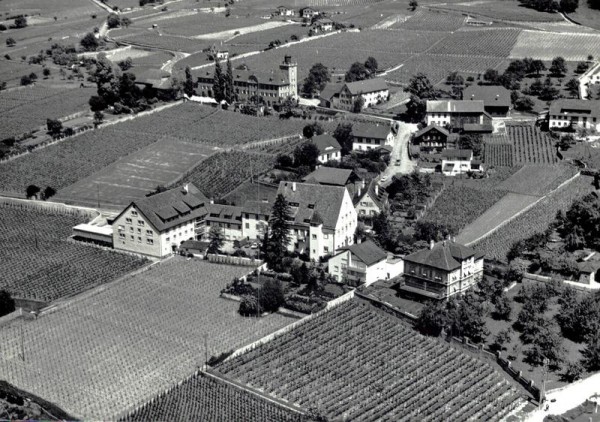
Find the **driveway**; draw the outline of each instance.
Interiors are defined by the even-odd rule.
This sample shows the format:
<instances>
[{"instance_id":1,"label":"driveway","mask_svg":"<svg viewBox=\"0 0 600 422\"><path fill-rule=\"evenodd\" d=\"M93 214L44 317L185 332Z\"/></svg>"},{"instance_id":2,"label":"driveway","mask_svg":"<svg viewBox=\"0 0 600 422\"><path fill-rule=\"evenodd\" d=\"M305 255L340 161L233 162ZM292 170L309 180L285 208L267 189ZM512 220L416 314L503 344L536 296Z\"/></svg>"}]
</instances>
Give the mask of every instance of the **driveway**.
<instances>
[{"instance_id":1,"label":"driveway","mask_svg":"<svg viewBox=\"0 0 600 422\"><path fill-rule=\"evenodd\" d=\"M416 124L409 124L402 122L396 122L398 126L398 131L394 141L392 154L391 155L390 164L382 175L390 179L393 175L398 173L403 174L408 174L413 172L416 166L416 162L410 160L408 153L408 146L411 134L418 130ZM399 160L399 165L395 163Z\"/></svg>"}]
</instances>

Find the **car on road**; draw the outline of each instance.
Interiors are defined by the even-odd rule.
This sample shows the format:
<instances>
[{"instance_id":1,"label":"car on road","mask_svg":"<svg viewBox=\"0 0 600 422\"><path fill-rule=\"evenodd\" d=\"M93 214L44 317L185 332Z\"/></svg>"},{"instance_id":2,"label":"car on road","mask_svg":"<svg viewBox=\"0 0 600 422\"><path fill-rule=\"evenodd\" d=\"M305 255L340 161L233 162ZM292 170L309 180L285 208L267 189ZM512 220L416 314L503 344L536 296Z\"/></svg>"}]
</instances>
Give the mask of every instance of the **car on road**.
<instances>
[{"instance_id":1,"label":"car on road","mask_svg":"<svg viewBox=\"0 0 600 422\"><path fill-rule=\"evenodd\" d=\"M388 177L389 176L383 176L382 178L381 176L380 182L382 182L382 183L386 181L387 181Z\"/></svg>"},{"instance_id":2,"label":"car on road","mask_svg":"<svg viewBox=\"0 0 600 422\"><path fill-rule=\"evenodd\" d=\"M250 247L252 249L258 249L258 245L257 242L253 242Z\"/></svg>"},{"instance_id":3,"label":"car on road","mask_svg":"<svg viewBox=\"0 0 600 422\"><path fill-rule=\"evenodd\" d=\"M401 159L398 159L395 161L395 165L401 165Z\"/></svg>"}]
</instances>

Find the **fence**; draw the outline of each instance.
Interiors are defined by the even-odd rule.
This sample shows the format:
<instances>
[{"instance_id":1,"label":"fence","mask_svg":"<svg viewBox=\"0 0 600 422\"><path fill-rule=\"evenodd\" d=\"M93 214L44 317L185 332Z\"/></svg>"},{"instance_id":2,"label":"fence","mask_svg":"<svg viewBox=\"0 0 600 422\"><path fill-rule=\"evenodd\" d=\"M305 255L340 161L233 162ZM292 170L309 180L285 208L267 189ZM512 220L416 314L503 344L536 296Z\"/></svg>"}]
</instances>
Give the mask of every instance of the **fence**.
<instances>
[{"instance_id":1,"label":"fence","mask_svg":"<svg viewBox=\"0 0 600 422\"><path fill-rule=\"evenodd\" d=\"M224 255L211 254L207 254L208 261L212 263L216 263L234 265L242 266L257 267L262 265L263 261L258 259L241 257Z\"/></svg>"}]
</instances>

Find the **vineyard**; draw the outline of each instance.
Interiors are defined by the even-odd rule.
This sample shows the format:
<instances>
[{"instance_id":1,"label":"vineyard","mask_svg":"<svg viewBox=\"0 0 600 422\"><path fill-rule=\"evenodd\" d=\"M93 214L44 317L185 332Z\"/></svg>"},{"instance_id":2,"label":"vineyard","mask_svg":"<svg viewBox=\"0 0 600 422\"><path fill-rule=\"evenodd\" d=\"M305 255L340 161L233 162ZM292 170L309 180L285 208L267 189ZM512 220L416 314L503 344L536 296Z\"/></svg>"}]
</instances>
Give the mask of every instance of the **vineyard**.
<instances>
[{"instance_id":1,"label":"vineyard","mask_svg":"<svg viewBox=\"0 0 600 422\"><path fill-rule=\"evenodd\" d=\"M486 139L484 143L484 160L487 165L496 167L499 166L513 166L513 144L509 141L503 138L501 139Z\"/></svg>"},{"instance_id":2,"label":"vineyard","mask_svg":"<svg viewBox=\"0 0 600 422\"><path fill-rule=\"evenodd\" d=\"M191 173L184 177L184 182L190 182L198 186L207 197L214 198L220 198L233 190L251 177L271 169L275 163L275 157L270 154L257 153L244 151L237 151L233 151L218 153L208 158L200 165L195 168Z\"/></svg>"},{"instance_id":3,"label":"vineyard","mask_svg":"<svg viewBox=\"0 0 600 422\"><path fill-rule=\"evenodd\" d=\"M148 30L142 33L136 32L138 33L120 35L115 38L118 42L137 46L163 49L171 51L178 51L188 53L194 53L202 50L206 46L197 40L178 36L160 35L153 31Z\"/></svg>"},{"instance_id":4,"label":"vineyard","mask_svg":"<svg viewBox=\"0 0 600 422\"><path fill-rule=\"evenodd\" d=\"M429 54L456 55L507 57L510 55L512 47L516 42L521 30L513 29L484 29L480 30L460 30L451 34L442 41L431 48L428 52Z\"/></svg>"},{"instance_id":5,"label":"vineyard","mask_svg":"<svg viewBox=\"0 0 600 422\"><path fill-rule=\"evenodd\" d=\"M412 30L423 30L449 32L457 30L463 26L465 21L465 17L459 14L432 10L419 10L416 14L405 21L395 24L391 28L396 28Z\"/></svg>"},{"instance_id":6,"label":"vineyard","mask_svg":"<svg viewBox=\"0 0 600 422\"><path fill-rule=\"evenodd\" d=\"M289 411L249 393L200 373L188 379L165 395L157 398L152 402L148 403L132 414L122 419L123 422L167 421L172 420L213 422L230 421L279 422L300 422L304 420L300 414Z\"/></svg>"},{"instance_id":7,"label":"vineyard","mask_svg":"<svg viewBox=\"0 0 600 422\"><path fill-rule=\"evenodd\" d=\"M567 165L538 166L534 165L526 165L513 175L497 186L497 189L506 190L515 193L527 195L542 196L555 189L562 183L572 177L577 173L576 169Z\"/></svg>"},{"instance_id":8,"label":"vineyard","mask_svg":"<svg viewBox=\"0 0 600 422\"><path fill-rule=\"evenodd\" d=\"M531 8L519 7L515 2L488 0L476 1L456 3L448 3L441 6L434 6L437 8L467 13L471 15L478 15L490 18L502 20L528 22L547 22L562 21L561 16L556 13L549 13L539 12Z\"/></svg>"},{"instance_id":9,"label":"vineyard","mask_svg":"<svg viewBox=\"0 0 600 422\"><path fill-rule=\"evenodd\" d=\"M525 213L516 218L473 246L484 253L488 258L506 262L506 254L514 243L527 238L546 229L554 220L559 210L566 211L574 201L594 190L592 177L580 176L565 186L545 198Z\"/></svg>"},{"instance_id":10,"label":"vineyard","mask_svg":"<svg viewBox=\"0 0 600 422\"><path fill-rule=\"evenodd\" d=\"M47 118L55 119L65 117L81 111L85 111L90 97L96 93L96 89L88 88L51 88L40 86L34 86L6 92L0 92L0 118L2 122L0 129L0 139L4 139L17 136L40 128L40 126L45 126Z\"/></svg>"},{"instance_id":11,"label":"vineyard","mask_svg":"<svg viewBox=\"0 0 600 422\"><path fill-rule=\"evenodd\" d=\"M586 60L589 54L596 55L600 44L600 35L596 34L547 32L543 31L532 31L526 30L521 32L510 53L510 58L518 58L533 57L543 60L551 60L557 56L561 56L568 61L575 61Z\"/></svg>"},{"instance_id":12,"label":"vineyard","mask_svg":"<svg viewBox=\"0 0 600 422\"><path fill-rule=\"evenodd\" d=\"M345 419L354 421L397 420L500 420L521 401L517 390L489 365L436 340L422 336L393 317L379 311L367 304L351 300L242 355L218 365L217 369L229 377L305 408L313 407L329 419Z\"/></svg>"},{"instance_id":13,"label":"vineyard","mask_svg":"<svg viewBox=\"0 0 600 422\"><path fill-rule=\"evenodd\" d=\"M485 161L488 165L497 166L509 166L527 164L553 164L558 162L556 151L553 140L545 133L531 125L506 125L506 133L498 135L489 135L484 138L484 153Z\"/></svg>"},{"instance_id":14,"label":"vineyard","mask_svg":"<svg viewBox=\"0 0 600 422\"><path fill-rule=\"evenodd\" d=\"M232 278L242 276L248 269L174 257L135 276L110 285L88 297L64 305L34 321L20 320L0 328L0 374L10 383L56 404L72 415L86 420L114 420L150 400L191 375L204 360L204 343L206 337L208 357L248 344L288 324L294 320L275 314L258 319L238 316L238 303L219 298L220 291ZM21 347L24 351L24 360L20 359Z\"/></svg>"},{"instance_id":15,"label":"vineyard","mask_svg":"<svg viewBox=\"0 0 600 422\"><path fill-rule=\"evenodd\" d=\"M73 226L90 220L87 215L69 214L39 210L15 208L3 204L0 208L0 247L3 251L3 258L0 262L0 290L5 289L16 297L47 302L73 295L97 285L109 282L144 265L146 261L136 257L73 242L68 240Z\"/></svg>"}]
</instances>

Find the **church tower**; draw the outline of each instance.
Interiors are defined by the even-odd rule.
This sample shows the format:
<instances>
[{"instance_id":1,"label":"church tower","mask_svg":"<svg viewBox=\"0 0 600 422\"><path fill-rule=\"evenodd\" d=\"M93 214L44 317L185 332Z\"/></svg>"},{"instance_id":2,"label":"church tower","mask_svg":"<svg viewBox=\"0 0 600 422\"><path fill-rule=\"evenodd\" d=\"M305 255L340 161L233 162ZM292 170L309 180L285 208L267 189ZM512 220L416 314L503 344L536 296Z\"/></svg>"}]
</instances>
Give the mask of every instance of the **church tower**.
<instances>
[{"instance_id":1,"label":"church tower","mask_svg":"<svg viewBox=\"0 0 600 422\"><path fill-rule=\"evenodd\" d=\"M280 69L287 72L290 85L289 95L294 98L298 98L298 91L297 68L297 64L289 54L284 57L284 62L280 65Z\"/></svg>"}]
</instances>

